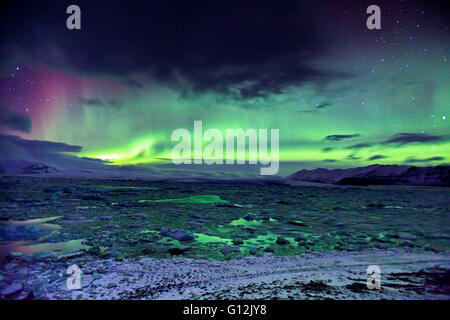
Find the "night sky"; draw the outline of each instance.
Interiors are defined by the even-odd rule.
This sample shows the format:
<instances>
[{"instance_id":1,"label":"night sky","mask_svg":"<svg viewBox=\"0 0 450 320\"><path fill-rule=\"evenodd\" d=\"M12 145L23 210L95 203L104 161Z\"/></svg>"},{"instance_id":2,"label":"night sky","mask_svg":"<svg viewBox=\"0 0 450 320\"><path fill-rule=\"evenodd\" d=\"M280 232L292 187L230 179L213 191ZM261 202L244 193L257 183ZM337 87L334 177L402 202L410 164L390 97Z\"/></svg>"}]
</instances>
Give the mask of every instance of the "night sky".
<instances>
[{"instance_id":1,"label":"night sky","mask_svg":"<svg viewBox=\"0 0 450 320\"><path fill-rule=\"evenodd\" d=\"M167 161L174 143L169 140L172 130L179 128L192 129L194 120L202 120L204 129L275 128L280 129L280 162L295 163L295 169L323 167L354 167L378 163L387 164L437 165L450 162L450 89L449 10L443 1L376 1L258 1L157 1L76 1L18 1L14 4L2 4L0 24L0 133L28 139L57 142L83 147L77 156L109 160L116 164L158 163ZM373 3L381 7L381 30L368 30L366 8ZM68 30L66 9L72 3L81 7L81 30Z\"/></svg>"}]
</instances>

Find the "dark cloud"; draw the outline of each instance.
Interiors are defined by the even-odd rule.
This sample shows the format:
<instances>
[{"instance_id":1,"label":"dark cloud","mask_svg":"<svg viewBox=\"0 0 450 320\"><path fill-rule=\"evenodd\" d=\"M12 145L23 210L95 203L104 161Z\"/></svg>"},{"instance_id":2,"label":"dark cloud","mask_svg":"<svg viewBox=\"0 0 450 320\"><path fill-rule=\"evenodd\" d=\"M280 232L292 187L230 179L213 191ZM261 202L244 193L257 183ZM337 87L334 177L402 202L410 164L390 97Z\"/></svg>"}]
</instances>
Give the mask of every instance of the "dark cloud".
<instances>
[{"instance_id":1,"label":"dark cloud","mask_svg":"<svg viewBox=\"0 0 450 320\"><path fill-rule=\"evenodd\" d=\"M357 155L351 154L347 156L347 160L358 160L362 158L355 156Z\"/></svg>"},{"instance_id":2,"label":"dark cloud","mask_svg":"<svg viewBox=\"0 0 450 320\"><path fill-rule=\"evenodd\" d=\"M443 157L438 156L436 157L432 157L424 159L420 159L410 158L406 159L405 162L410 163L419 163L424 162L437 161L441 161L446 159Z\"/></svg>"},{"instance_id":3,"label":"dark cloud","mask_svg":"<svg viewBox=\"0 0 450 320\"><path fill-rule=\"evenodd\" d=\"M346 148L349 149L360 149L367 148L372 146L372 144L368 143L360 143L358 144L352 145Z\"/></svg>"},{"instance_id":4,"label":"dark cloud","mask_svg":"<svg viewBox=\"0 0 450 320\"><path fill-rule=\"evenodd\" d=\"M100 99L96 98L82 98L81 101L82 104L86 106L95 107L112 107L118 109L122 106L122 102L118 100L112 100L104 101Z\"/></svg>"},{"instance_id":5,"label":"dark cloud","mask_svg":"<svg viewBox=\"0 0 450 320\"><path fill-rule=\"evenodd\" d=\"M38 2L10 3L3 11L12 13L3 16L0 22L3 47L13 46L35 59L58 68L72 68L79 72L110 74L124 76L128 85L141 89L142 83L125 76L136 71L146 73L162 81L173 83L181 76L189 80L194 92L209 90L245 99L280 92L287 87L309 81L320 83L351 76L350 74L317 68L313 62L325 54L331 43L325 33L321 32L322 24L312 13L324 11L320 5L312 1L303 2L295 1L195 1L189 2L175 1L144 1L130 0L126 2L114 0L107 3L96 1L77 1L82 13L82 29L69 32L65 27L66 9L70 2L63 0ZM0 60L8 61L11 56L0 56ZM32 21L33 26L25 22Z\"/></svg>"},{"instance_id":6,"label":"dark cloud","mask_svg":"<svg viewBox=\"0 0 450 320\"><path fill-rule=\"evenodd\" d=\"M329 141L338 141L355 138L361 136L358 134L351 134L349 135L329 135L324 138L324 140Z\"/></svg>"},{"instance_id":7,"label":"dark cloud","mask_svg":"<svg viewBox=\"0 0 450 320\"><path fill-rule=\"evenodd\" d=\"M324 161L322 162L332 163L338 161L334 159L325 159L321 161Z\"/></svg>"},{"instance_id":8,"label":"dark cloud","mask_svg":"<svg viewBox=\"0 0 450 320\"><path fill-rule=\"evenodd\" d=\"M334 149L330 147L326 147L321 150L324 152L328 152L333 150Z\"/></svg>"},{"instance_id":9,"label":"dark cloud","mask_svg":"<svg viewBox=\"0 0 450 320\"><path fill-rule=\"evenodd\" d=\"M27 115L19 114L13 111L6 107L0 106L0 129L16 130L26 132L30 132L31 128L31 118Z\"/></svg>"},{"instance_id":10,"label":"dark cloud","mask_svg":"<svg viewBox=\"0 0 450 320\"><path fill-rule=\"evenodd\" d=\"M387 157L383 155L375 155L367 159L370 161L374 160L383 159Z\"/></svg>"},{"instance_id":11,"label":"dark cloud","mask_svg":"<svg viewBox=\"0 0 450 320\"><path fill-rule=\"evenodd\" d=\"M95 98L92 98L88 99L81 99L82 103L89 106L102 106L105 104L100 100Z\"/></svg>"},{"instance_id":12,"label":"dark cloud","mask_svg":"<svg viewBox=\"0 0 450 320\"><path fill-rule=\"evenodd\" d=\"M430 143L448 140L448 136L437 136L429 135L422 133L400 133L393 136L389 139L381 142L361 143L355 144L347 147L347 149L360 149L367 148L373 146L379 145L394 144L402 144L400 145L411 143ZM370 158L368 160L376 160ZM325 139L328 140L334 140L333 139Z\"/></svg>"},{"instance_id":13,"label":"dark cloud","mask_svg":"<svg viewBox=\"0 0 450 320\"><path fill-rule=\"evenodd\" d=\"M5 150L2 153L3 156L15 155L16 154L21 154L20 149L26 150L27 154L52 154L68 152L80 152L82 149L82 147L68 144L48 141L34 140L29 140L23 139L17 136L10 135L0 134L0 149Z\"/></svg>"},{"instance_id":14,"label":"dark cloud","mask_svg":"<svg viewBox=\"0 0 450 320\"><path fill-rule=\"evenodd\" d=\"M425 143L441 141L446 140L446 136L436 136L430 135L423 133L399 133L384 142L385 144L394 143L402 144L415 143Z\"/></svg>"}]
</instances>

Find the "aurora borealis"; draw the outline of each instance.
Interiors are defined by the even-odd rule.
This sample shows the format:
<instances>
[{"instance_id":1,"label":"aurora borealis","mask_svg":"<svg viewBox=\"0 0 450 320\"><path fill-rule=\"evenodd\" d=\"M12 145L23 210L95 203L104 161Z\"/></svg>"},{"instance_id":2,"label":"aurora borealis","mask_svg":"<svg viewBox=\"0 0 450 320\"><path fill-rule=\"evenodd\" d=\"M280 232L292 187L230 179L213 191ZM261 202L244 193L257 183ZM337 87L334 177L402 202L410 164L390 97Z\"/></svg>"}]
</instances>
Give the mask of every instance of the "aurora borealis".
<instances>
[{"instance_id":1,"label":"aurora borealis","mask_svg":"<svg viewBox=\"0 0 450 320\"><path fill-rule=\"evenodd\" d=\"M450 90L448 9L438 4L429 5L424 1L377 1L382 13L382 30L367 30L365 8L372 3L361 1L326 1L307 5L297 1L278 3L256 1L213 4L207 2L154 4L114 1L103 9L104 4L76 1L82 12L82 30L69 31L65 27L67 1L31 3L3 7L1 25L0 132L28 139L58 142L83 147L75 156L101 159L117 165L170 163L171 133L178 128L192 129L194 120L201 120L205 129L275 128L280 130L280 175L304 168L335 167L355 167L377 163L384 164L436 165L450 163L449 118Z\"/></svg>"}]
</instances>

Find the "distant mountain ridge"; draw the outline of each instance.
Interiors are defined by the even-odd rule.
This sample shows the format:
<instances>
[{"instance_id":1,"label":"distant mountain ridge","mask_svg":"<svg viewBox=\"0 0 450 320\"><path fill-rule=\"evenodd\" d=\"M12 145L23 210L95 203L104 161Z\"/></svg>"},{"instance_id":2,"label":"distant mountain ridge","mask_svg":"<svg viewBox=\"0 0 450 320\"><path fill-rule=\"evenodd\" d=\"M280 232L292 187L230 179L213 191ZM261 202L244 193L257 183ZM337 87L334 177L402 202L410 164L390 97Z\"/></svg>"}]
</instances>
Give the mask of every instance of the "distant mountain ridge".
<instances>
[{"instance_id":1,"label":"distant mountain ridge","mask_svg":"<svg viewBox=\"0 0 450 320\"><path fill-rule=\"evenodd\" d=\"M345 169L328 169L320 168L312 170L301 170L288 176L284 180L290 184L295 184L303 182L342 185L357 185L361 186L368 185L399 185L422 186L450 186L450 166L423 167L392 165L370 165L370 166Z\"/></svg>"},{"instance_id":2,"label":"distant mountain ridge","mask_svg":"<svg viewBox=\"0 0 450 320\"><path fill-rule=\"evenodd\" d=\"M345 169L333 169L319 168L311 170L302 169L284 178L263 176L248 174L243 176L233 172L219 172L214 174L200 170L198 172L184 171L177 168L169 168L166 173L156 167L126 166L108 166L89 159L60 168L43 162L34 162L13 159L9 161L0 161L0 174L15 175L44 175L48 177L77 177L155 180L169 182L230 182L287 185L352 185L356 186L379 185L431 186L442 187L450 187L450 165L445 165L430 167L424 167L393 165L374 165Z\"/></svg>"}]
</instances>

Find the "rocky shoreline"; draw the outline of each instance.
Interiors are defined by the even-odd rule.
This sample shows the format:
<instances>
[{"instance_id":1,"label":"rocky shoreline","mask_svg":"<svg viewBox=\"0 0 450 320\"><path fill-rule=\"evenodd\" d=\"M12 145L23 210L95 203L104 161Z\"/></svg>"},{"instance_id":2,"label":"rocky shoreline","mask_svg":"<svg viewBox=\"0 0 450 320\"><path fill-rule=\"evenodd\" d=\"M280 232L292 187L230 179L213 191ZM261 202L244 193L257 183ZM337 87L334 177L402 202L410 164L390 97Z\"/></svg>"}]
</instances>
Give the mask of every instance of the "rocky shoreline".
<instances>
[{"instance_id":1,"label":"rocky shoreline","mask_svg":"<svg viewBox=\"0 0 450 320\"><path fill-rule=\"evenodd\" d=\"M90 300L107 299L195 299L379 299L450 299L450 257L449 253L413 252L401 250L376 250L365 252L310 253L302 255L281 257L268 254L224 261L185 258L179 257L168 259L146 258L117 260L113 259L102 259L87 261L81 257L72 256L57 260L44 260L30 264L25 264L17 257L4 266L2 273L9 279L7 284L4 277L0 284L0 294L7 299L86 299ZM376 264L381 268L381 290L369 290L366 285L367 279L367 266ZM68 290L67 279L72 275L67 273L67 267L76 264L81 270L81 290Z\"/></svg>"}]
</instances>

